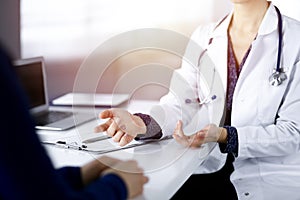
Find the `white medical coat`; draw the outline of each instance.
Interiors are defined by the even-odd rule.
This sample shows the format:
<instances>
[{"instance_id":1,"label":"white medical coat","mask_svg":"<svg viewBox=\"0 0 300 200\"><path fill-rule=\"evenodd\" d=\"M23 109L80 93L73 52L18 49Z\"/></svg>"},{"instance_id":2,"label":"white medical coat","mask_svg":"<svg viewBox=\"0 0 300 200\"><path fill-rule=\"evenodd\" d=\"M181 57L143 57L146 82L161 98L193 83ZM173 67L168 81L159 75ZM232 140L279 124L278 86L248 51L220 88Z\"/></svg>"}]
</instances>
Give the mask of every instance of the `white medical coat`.
<instances>
[{"instance_id":1,"label":"white medical coat","mask_svg":"<svg viewBox=\"0 0 300 200\"><path fill-rule=\"evenodd\" d=\"M300 23L283 15L283 34L282 57L281 65L286 73L287 79L278 87L269 85L269 77L276 66L278 47L278 18L274 6L271 4L261 24L256 38L252 43L252 48L238 79L233 97L231 125L237 128L238 134L238 155L233 164L235 169L230 178L237 192L239 199L271 200L282 199L300 199L300 68ZM152 116L156 119L163 129L164 134L172 134L178 119L182 119L185 125L204 107L194 104L184 105L184 98L197 98L205 95L201 89L201 84L199 72L196 67L183 60L181 68L175 71L169 93L160 100L160 105L153 108ZM211 25L200 27L193 33L191 40L197 43L204 48L208 47L207 52L215 66L222 82L224 95L217 97L224 101L227 84L227 48L228 44L227 31L232 14L230 14L219 26ZM200 167L197 173L213 172L221 168L225 161L226 154L221 154L217 144L212 153ZM178 79L183 79L189 86L189 90L183 87ZM221 116L217 115L212 121L217 124L221 122ZM213 38L212 43L208 46L209 38ZM189 52L189 44L186 51Z\"/></svg>"}]
</instances>

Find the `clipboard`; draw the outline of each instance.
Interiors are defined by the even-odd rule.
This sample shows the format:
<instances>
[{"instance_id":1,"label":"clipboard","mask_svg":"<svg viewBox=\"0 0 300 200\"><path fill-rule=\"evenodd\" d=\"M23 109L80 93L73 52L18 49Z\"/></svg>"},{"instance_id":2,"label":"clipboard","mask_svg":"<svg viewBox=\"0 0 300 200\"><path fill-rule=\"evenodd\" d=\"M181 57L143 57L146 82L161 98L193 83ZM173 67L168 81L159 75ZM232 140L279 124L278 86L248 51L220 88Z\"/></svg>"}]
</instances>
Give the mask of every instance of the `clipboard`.
<instances>
[{"instance_id":1,"label":"clipboard","mask_svg":"<svg viewBox=\"0 0 300 200\"><path fill-rule=\"evenodd\" d=\"M41 143L45 145L49 145L58 148L71 149L69 150L81 151L98 155L101 154L118 151L128 149L145 145L153 143L155 143L167 140L173 139L172 135L168 135L163 137L159 139L152 139L141 141L133 141L123 147L121 147L109 137L105 138L105 139L90 143L89 144L81 143L74 141L65 141L61 140L55 141L42 141Z\"/></svg>"}]
</instances>

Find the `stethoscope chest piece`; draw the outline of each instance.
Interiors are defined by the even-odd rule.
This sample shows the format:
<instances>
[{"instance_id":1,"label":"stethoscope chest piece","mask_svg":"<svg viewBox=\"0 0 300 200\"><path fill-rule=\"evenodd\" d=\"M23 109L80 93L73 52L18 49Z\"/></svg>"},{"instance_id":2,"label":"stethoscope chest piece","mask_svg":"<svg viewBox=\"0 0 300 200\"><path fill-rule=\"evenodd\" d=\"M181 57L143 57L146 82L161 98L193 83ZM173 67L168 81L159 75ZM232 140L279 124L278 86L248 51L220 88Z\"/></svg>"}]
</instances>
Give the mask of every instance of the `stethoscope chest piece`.
<instances>
[{"instance_id":1,"label":"stethoscope chest piece","mask_svg":"<svg viewBox=\"0 0 300 200\"><path fill-rule=\"evenodd\" d=\"M287 79L287 77L285 73L284 72L280 72L276 71L275 72L274 71L270 77L269 76L269 81L270 85L275 86L277 86L281 85L283 81Z\"/></svg>"}]
</instances>

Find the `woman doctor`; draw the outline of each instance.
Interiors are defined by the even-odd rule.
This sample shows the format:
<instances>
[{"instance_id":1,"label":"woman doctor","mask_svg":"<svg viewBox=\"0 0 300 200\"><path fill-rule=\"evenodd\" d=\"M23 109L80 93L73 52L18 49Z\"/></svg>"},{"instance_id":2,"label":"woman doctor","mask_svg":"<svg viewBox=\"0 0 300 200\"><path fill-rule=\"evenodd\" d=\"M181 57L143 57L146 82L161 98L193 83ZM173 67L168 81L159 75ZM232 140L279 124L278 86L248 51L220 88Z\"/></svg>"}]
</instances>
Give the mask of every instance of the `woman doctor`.
<instances>
[{"instance_id":1,"label":"woman doctor","mask_svg":"<svg viewBox=\"0 0 300 200\"><path fill-rule=\"evenodd\" d=\"M181 111L173 96L170 92L160 100L160 104L153 110L159 110L148 115L140 113L132 114L124 110L116 109L106 110L100 114L100 118L110 118L107 122L95 128L96 132L104 131L122 146L135 139L159 138L164 134L171 134L181 144L195 148L205 143L217 142L218 144L207 159L175 195L173 199L185 199L190 196L197 197L207 194L211 199L285 199L300 199L300 118L298 114L300 110L300 42L297 38L300 34L300 23L280 14L279 10L270 2L263 0L231 0L234 5L233 11L218 23L197 28L190 39L207 48L207 52L216 67L217 72L221 75L222 84L225 91L224 97L225 101L224 126L222 122L210 124L188 136L183 132L183 125L188 123L196 112L190 112L191 107L183 106ZM175 80L178 76L183 77L192 88L195 97L201 99L201 86L198 79L199 71L183 60L181 68L176 70L170 87L176 87ZM196 104L191 101L189 106Z\"/></svg>"}]
</instances>

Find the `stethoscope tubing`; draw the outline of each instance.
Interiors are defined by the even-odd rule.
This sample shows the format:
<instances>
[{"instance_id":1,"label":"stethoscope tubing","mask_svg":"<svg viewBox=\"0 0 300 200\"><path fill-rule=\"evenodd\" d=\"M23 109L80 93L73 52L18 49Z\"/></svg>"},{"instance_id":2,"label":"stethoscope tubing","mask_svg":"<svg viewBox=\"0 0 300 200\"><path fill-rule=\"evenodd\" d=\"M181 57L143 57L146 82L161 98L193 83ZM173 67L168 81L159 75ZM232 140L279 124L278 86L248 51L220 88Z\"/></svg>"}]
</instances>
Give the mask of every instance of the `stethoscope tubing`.
<instances>
[{"instance_id":1,"label":"stethoscope tubing","mask_svg":"<svg viewBox=\"0 0 300 200\"><path fill-rule=\"evenodd\" d=\"M276 72L280 73L281 71L282 73L282 70L280 66L281 62L282 45L282 41L283 37L282 32L282 25L283 27L282 16L280 10L275 6L274 6L277 13L278 19L278 46L277 59Z\"/></svg>"}]
</instances>

